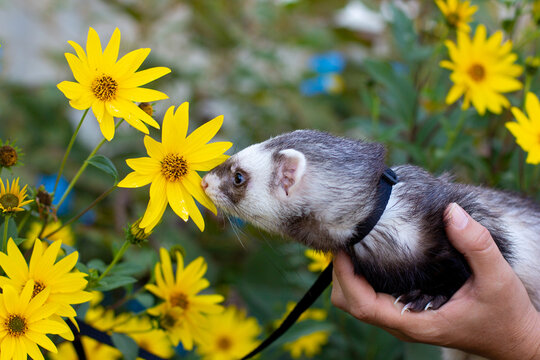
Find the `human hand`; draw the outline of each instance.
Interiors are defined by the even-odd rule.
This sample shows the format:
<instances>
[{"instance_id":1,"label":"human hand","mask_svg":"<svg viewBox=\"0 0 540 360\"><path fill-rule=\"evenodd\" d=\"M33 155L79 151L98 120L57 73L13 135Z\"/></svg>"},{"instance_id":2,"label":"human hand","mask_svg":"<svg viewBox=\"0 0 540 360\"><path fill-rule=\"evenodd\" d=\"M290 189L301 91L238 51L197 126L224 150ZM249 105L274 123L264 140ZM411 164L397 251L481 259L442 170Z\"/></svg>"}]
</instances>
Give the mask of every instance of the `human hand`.
<instances>
[{"instance_id":1,"label":"human hand","mask_svg":"<svg viewBox=\"0 0 540 360\"><path fill-rule=\"evenodd\" d=\"M472 270L472 276L452 298L438 310L430 310L417 313L406 311L401 315L402 304L394 304L395 298L387 294L377 293L363 277L355 275L351 261L345 253L338 254L334 260L332 303L337 307L350 313L361 321L383 328L401 340L415 342L420 342L454 348L494 359L540 359L540 314L533 306L523 284L503 257L488 231L456 204L450 204L444 213L447 220L447 234L454 247L464 255Z\"/></svg>"}]
</instances>

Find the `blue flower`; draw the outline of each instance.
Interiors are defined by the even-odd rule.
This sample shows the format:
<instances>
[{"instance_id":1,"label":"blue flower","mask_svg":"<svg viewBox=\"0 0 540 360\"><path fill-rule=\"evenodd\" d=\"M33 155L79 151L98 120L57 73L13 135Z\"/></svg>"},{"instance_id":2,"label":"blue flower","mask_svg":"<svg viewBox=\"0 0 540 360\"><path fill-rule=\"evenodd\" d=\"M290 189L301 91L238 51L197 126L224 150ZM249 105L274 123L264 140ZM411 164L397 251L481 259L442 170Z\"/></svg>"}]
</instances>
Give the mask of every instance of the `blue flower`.
<instances>
[{"instance_id":1,"label":"blue flower","mask_svg":"<svg viewBox=\"0 0 540 360\"><path fill-rule=\"evenodd\" d=\"M345 60L342 53L335 51L325 53L312 56L309 62L310 69L320 74L335 73L339 73L343 72L345 65Z\"/></svg>"},{"instance_id":2,"label":"blue flower","mask_svg":"<svg viewBox=\"0 0 540 360\"><path fill-rule=\"evenodd\" d=\"M50 193L54 192L55 181L56 183L56 175L42 175L38 180L38 186L43 185L46 191ZM62 176L59 181L53 201L53 205L57 205L57 204L67 189L69 182ZM57 210L57 215L61 216L67 214L70 210L72 206L73 200L73 192L71 192Z\"/></svg>"}]
</instances>

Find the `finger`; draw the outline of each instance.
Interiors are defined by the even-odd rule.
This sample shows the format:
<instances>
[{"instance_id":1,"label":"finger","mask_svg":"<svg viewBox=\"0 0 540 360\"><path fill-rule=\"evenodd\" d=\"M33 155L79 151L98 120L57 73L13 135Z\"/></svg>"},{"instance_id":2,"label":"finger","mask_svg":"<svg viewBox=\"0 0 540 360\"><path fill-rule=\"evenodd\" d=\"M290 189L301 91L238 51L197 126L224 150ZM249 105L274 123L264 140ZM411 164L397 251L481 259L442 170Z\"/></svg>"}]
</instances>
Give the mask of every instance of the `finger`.
<instances>
[{"instance_id":1,"label":"finger","mask_svg":"<svg viewBox=\"0 0 540 360\"><path fill-rule=\"evenodd\" d=\"M348 305L343 293L341 286L337 277L335 273L335 270L333 270L332 278L333 278L332 284L331 299L332 304L338 308L345 311L348 311Z\"/></svg>"},{"instance_id":2,"label":"finger","mask_svg":"<svg viewBox=\"0 0 540 360\"><path fill-rule=\"evenodd\" d=\"M355 274L351 260L345 253L342 252L337 254L334 260L334 279L338 281L339 289L336 289L336 299L340 305L344 304L344 308L354 316L361 320L375 325L392 328L400 327L405 318L401 314L402 305L394 304L395 300L391 295L380 293L376 293L373 288L364 277Z\"/></svg>"},{"instance_id":3,"label":"finger","mask_svg":"<svg viewBox=\"0 0 540 360\"><path fill-rule=\"evenodd\" d=\"M503 257L488 230L469 216L459 205L452 203L447 208L445 212L445 217L447 225L446 230L449 239L456 249L462 253L466 258L474 274L481 278L488 280L499 277L502 271L506 271L509 266Z\"/></svg>"}]
</instances>

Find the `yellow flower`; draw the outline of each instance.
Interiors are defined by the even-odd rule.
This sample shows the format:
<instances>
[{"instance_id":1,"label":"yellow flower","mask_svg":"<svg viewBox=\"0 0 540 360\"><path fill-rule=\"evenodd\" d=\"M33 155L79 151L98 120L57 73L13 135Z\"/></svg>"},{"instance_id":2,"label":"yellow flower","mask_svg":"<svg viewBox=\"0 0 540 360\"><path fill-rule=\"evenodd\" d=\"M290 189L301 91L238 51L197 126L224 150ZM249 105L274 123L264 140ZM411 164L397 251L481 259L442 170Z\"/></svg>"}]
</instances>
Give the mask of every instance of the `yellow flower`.
<instances>
[{"instance_id":1,"label":"yellow flower","mask_svg":"<svg viewBox=\"0 0 540 360\"><path fill-rule=\"evenodd\" d=\"M472 15L478 10L478 6L471 6L470 1L448 0L445 1L441 0L435 0L435 2L445 17L447 22L450 26L462 31L468 32L472 31L468 23L472 21Z\"/></svg>"},{"instance_id":2,"label":"yellow flower","mask_svg":"<svg viewBox=\"0 0 540 360\"><path fill-rule=\"evenodd\" d=\"M149 203L139 227L144 228L146 232L150 232L160 221L168 203L177 215L186 222L190 216L200 230L204 231L204 220L192 197L215 214L217 210L215 206L204 192L201 186L201 178L196 171L207 171L218 165L228 158L223 153L233 145L229 142L217 142L206 144L217 132L223 123L223 116L219 116L198 128L186 137L188 126L188 103L184 102L174 113L174 106L170 107L164 116L162 134L162 143L157 142L147 135L144 140L145 146L149 157L129 159L125 162L135 171L129 173L117 186L131 188L144 186L151 183Z\"/></svg>"},{"instance_id":3,"label":"yellow flower","mask_svg":"<svg viewBox=\"0 0 540 360\"><path fill-rule=\"evenodd\" d=\"M116 317L116 323L113 328L114 332L123 333L128 335L133 338L139 347L149 352L162 358L169 358L173 356L174 350L166 334L163 330L154 328L149 317L145 316L136 316L130 313L122 313Z\"/></svg>"},{"instance_id":4,"label":"yellow flower","mask_svg":"<svg viewBox=\"0 0 540 360\"><path fill-rule=\"evenodd\" d=\"M293 358L298 358L305 354L305 357L312 357L320 352L322 348L328 341L330 333L329 331L321 330L300 337L294 341L284 344L283 348L289 352ZM298 320L299 322L307 319L321 321L325 320L327 316L327 312L322 309L311 308L305 311ZM287 315L294 307L295 303L287 303Z\"/></svg>"},{"instance_id":5,"label":"yellow flower","mask_svg":"<svg viewBox=\"0 0 540 360\"><path fill-rule=\"evenodd\" d=\"M170 73L170 69L163 67L155 67L137 72L137 70L149 54L150 49L144 48L130 52L117 61L120 43L120 31L115 29L107 46L103 52L99 36L94 29L90 28L88 34L86 46L86 53L80 45L72 41L68 43L74 48L77 55L65 53L66 59L74 75L76 82L66 81L61 82L57 86L70 101L70 105L76 109L83 110L91 108L99 124L103 135L108 141L113 138L115 130L114 117L124 118L130 125L148 135L148 129L144 123L159 129L159 124L133 102L148 102L169 98L163 93L155 90L138 87Z\"/></svg>"},{"instance_id":6,"label":"yellow flower","mask_svg":"<svg viewBox=\"0 0 540 360\"><path fill-rule=\"evenodd\" d=\"M525 108L529 118L517 107L512 107L511 110L517 122L506 122L505 126L516 138L516 142L522 149L528 153L526 162L532 164L540 164L540 104L536 95L530 92L526 94Z\"/></svg>"},{"instance_id":7,"label":"yellow flower","mask_svg":"<svg viewBox=\"0 0 540 360\"><path fill-rule=\"evenodd\" d=\"M86 336L82 336L81 341L88 360L117 359L122 359L122 354L118 349L102 343ZM106 332L110 332L113 328L116 322L113 310L106 310L100 306L93 306L86 312L85 319L86 322L97 329ZM79 359L71 342L64 342L58 346L58 354L49 354L52 360L77 360ZM97 300L95 296L92 301Z\"/></svg>"},{"instance_id":8,"label":"yellow flower","mask_svg":"<svg viewBox=\"0 0 540 360\"><path fill-rule=\"evenodd\" d=\"M197 353L205 360L234 360L239 359L246 355L255 348L258 343L257 336L261 333L261 329L258 324L255 318L247 318L245 312L237 309L233 306L229 306L225 311L220 314L209 316L207 320L207 326L209 331L201 341L197 349Z\"/></svg>"},{"instance_id":9,"label":"yellow flower","mask_svg":"<svg viewBox=\"0 0 540 360\"><path fill-rule=\"evenodd\" d=\"M319 251L311 249L306 249L304 255L313 261L308 265L308 270L314 272L319 272L324 270L329 264L332 260L332 253L326 253Z\"/></svg>"},{"instance_id":10,"label":"yellow flower","mask_svg":"<svg viewBox=\"0 0 540 360\"><path fill-rule=\"evenodd\" d=\"M71 272L78 259L78 252L74 252L56 262L62 241L55 241L44 250L41 241L36 238L29 265L11 238L8 242L7 254L0 252L0 265L8 277L0 276L0 286L3 290L7 285L19 290L30 280L34 281L33 297L46 289L49 294L45 302L56 306L55 316L75 317L76 313L71 305L87 302L92 299L92 294L83 290L87 285L86 274L81 272Z\"/></svg>"},{"instance_id":11,"label":"yellow flower","mask_svg":"<svg viewBox=\"0 0 540 360\"><path fill-rule=\"evenodd\" d=\"M492 112L497 114L501 113L502 109L510 106L509 101L501 94L521 89L522 83L516 79L523 71L523 67L514 64L518 56L511 52L512 44L510 40L502 43L503 35L499 30L486 40L486 28L482 25L478 25L473 40L465 32L457 32L457 45L451 41L444 42L449 50L450 61L446 60L441 61L440 66L452 70L450 77L454 84L447 95L446 104L452 104L463 95L464 99L462 108L467 109L471 102L479 114L483 115L487 109Z\"/></svg>"},{"instance_id":12,"label":"yellow flower","mask_svg":"<svg viewBox=\"0 0 540 360\"><path fill-rule=\"evenodd\" d=\"M4 213L9 213L7 214L23 211L22 205L23 206L33 201L34 200L26 200L25 202L27 185L21 190L19 184L19 178L13 180L10 187L9 180L6 180L6 186L4 186L4 183L0 177L0 209Z\"/></svg>"},{"instance_id":13,"label":"yellow flower","mask_svg":"<svg viewBox=\"0 0 540 360\"><path fill-rule=\"evenodd\" d=\"M303 336L292 342L284 344L283 348L289 352L293 358L300 358L303 353L306 358L311 358L321 352L322 346L328 342L329 332L327 331L317 331L304 336Z\"/></svg>"},{"instance_id":14,"label":"yellow flower","mask_svg":"<svg viewBox=\"0 0 540 360\"><path fill-rule=\"evenodd\" d=\"M52 352L57 352L56 346L45 334L61 334L70 330L65 323L51 320L49 316L54 315L57 305L45 302L50 294L48 288L33 296L35 286L34 281L30 280L23 285L20 295L12 286L3 286L0 298L0 359L26 359L28 354L33 359L44 359L38 345Z\"/></svg>"},{"instance_id":15,"label":"yellow flower","mask_svg":"<svg viewBox=\"0 0 540 360\"><path fill-rule=\"evenodd\" d=\"M161 261L156 264L155 271L156 284L147 284L145 288L158 297L164 300L164 302L148 310L149 314L160 317L161 326L166 330L174 346L181 342L186 350L192 350L194 340L198 340L202 335L201 326L204 322L206 314L218 314L224 309L218 303L224 299L221 295L196 295L202 290L209 286L209 282L202 277L208 268L202 256L196 259L184 268L183 258L180 253L176 251L176 275L173 271L170 255L167 250L161 247L160 252Z\"/></svg>"},{"instance_id":16,"label":"yellow flower","mask_svg":"<svg viewBox=\"0 0 540 360\"><path fill-rule=\"evenodd\" d=\"M51 241L55 241L60 240L64 244L71 246L75 245L74 244L74 236L70 226L65 226L47 239ZM42 227L42 223L38 221L33 221L29 226L29 228L26 234L26 240L22 244L25 249L30 248L34 243L37 238ZM62 226L62 221L52 221L47 224L43 232L46 235L52 232Z\"/></svg>"}]
</instances>

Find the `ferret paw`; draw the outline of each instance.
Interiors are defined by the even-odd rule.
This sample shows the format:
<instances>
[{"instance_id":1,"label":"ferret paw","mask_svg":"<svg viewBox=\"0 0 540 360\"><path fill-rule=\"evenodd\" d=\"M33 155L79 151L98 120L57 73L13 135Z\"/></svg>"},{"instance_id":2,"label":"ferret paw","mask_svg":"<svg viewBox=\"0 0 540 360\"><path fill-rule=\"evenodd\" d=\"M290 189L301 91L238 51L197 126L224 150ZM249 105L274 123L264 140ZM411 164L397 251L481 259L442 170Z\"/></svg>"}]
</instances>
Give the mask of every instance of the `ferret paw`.
<instances>
[{"instance_id":1,"label":"ferret paw","mask_svg":"<svg viewBox=\"0 0 540 360\"><path fill-rule=\"evenodd\" d=\"M402 314L406 311L416 311L416 312L428 310L435 310L441 307L448 299L446 296L440 295L430 295L422 294L420 290L414 290L408 293L400 295L396 298L395 303L400 302L406 305L402 308Z\"/></svg>"}]
</instances>

